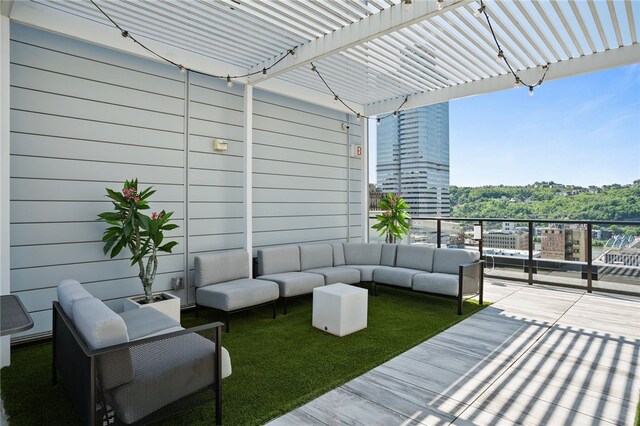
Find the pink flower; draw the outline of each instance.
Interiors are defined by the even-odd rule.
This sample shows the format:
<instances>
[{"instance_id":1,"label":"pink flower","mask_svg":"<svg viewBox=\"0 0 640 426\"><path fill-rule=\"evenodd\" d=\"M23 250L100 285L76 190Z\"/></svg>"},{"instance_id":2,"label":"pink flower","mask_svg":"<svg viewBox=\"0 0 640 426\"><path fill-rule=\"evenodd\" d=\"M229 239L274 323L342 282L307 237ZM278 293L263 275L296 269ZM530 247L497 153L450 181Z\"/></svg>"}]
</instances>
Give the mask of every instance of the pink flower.
<instances>
[{"instance_id":1,"label":"pink flower","mask_svg":"<svg viewBox=\"0 0 640 426\"><path fill-rule=\"evenodd\" d=\"M154 220L158 218L158 214L155 212L154 211L151 215L151 219Z\"/></svg>"},{"instance_id":2,"label":"pink flower","mask_svg":"<svg viewBox=\"0 0 640 426\"><path fill-rule=\"evenodd\" d=\"M134 196L134 202L137 203L140 201L140 198L136 196L135 198Z\"/></svg>"}]
</instances>

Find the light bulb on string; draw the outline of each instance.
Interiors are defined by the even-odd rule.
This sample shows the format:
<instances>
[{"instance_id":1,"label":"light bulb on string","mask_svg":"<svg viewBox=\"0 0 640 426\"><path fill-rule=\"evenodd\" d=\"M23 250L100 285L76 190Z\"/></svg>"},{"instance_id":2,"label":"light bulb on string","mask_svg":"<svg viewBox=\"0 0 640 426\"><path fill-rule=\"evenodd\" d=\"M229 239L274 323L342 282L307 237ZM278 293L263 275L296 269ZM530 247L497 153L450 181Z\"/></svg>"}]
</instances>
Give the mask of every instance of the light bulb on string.
<instances>
[{"instance_id":1,"label":"light bulb on string","mask_svg":"<svg viewBox=\"0 0 640 426\"><path fill-rule=\"evenodd\" d=\"M317 70L315 65L312 65L311 69L310 67L310 72L312 73L316 73Z\"/></svg>"},{"instance_id":2,"label":"light bulb on string","mask_svg":"<svg viewBox=\"0 0 640 426\"><path fill-rule=\"evenodd\" d=\"M265 68L263 68L262 73L264 75L268 74L267 73L267 69Z\"/></svg>"},{"instance_id":3,"label":"light bulb on string","mask_svg":"<svg viewBox=\"0 0 640 426\"><path fill-rule=\"evenodd\" d=\"M291 49L293 50L290 50L290 54L295 58L297 57L297 53L296 53L295 49Z\"/></svg>"},{"instance_id":4,"label":"light bulb on string","mask_svg":"<svg viewBox=\"0 0 640 426\"><path fill-rule=\"evenodd\" d=\"M514 85L514 88L519 88L521 85L522 84L520 79L518 78L520 77L516 77Z\"/></svg>"},{"instance_id":5,"label":"light bulb on string","mask_svg":"<svg viewBox=\"0 0 640 426\"><path fill-rule=\"evenodd\" d=\"M437 0L437 8L440 12L443 9L444 5L444 0Z\"/></svg>"},{"instance_id":6,"label":"light bulb on string","mask_svg":"<svg viewBox=\"0 0 640 426\"><path fill-rule=\"evenodd\" d=\"M529 96L533 96L534 92L534 88L533 86L529 86Z\"/></svg>"},{"instance_id":7,"label":"light bulb on string","mask_svg":"<svg viewBox=\"0 0 640 426\"><path fill-rule=\"evenodd\" d=\"M500 61L504 60L504 52L500 49L498 52L497 56L497 60Z\"/></svg>"},{"instance_id":8,"label":"light bulb on string","mask_svg":"<svg viewBox=\"0 0 640 426\"><path fill-rule=\"evenodd\" d=\"M356 117L358 121L361 121L362 116L361 116L360 112L359 114L358 112Z\"/></svg>"},{"instance_id":9,"label":"light bulb on string","mask_svg":"<svg viewBox=\"0 0 640 426\"><path fill-rule=\"evenodd\" d=\"M474 16L476 17L480 17L484 12L485 10L485 6L484 4L480 4L482 5L474 12Z\"/></svg>"},{"instance_id":10,"label":"light bulb on string","mask_svg":"<svg viewBox=\"0 0 640 426\"><path fill-rule=\"evenodd\" d=\"M334 95L334 100L333 98L334 103L337 103L339 101L339 97L338 95Z\"/></svg>"},{"instance_id":11,"label":"light bulb on string","mask_svg":"<svg viewBox=\"0 0 640 426\"><path fill-rule=\"evenodd\" d=\"M178 67L180 72L183 73L187 72L186 71L186 69L183 65L179 65Z\"/></svg>"},{"instance_id":12,"label":"light bulb on string","mask_svg":"<svg viewBox=\"0 0 640 426\"><path fill-rule=\"evenodd\" d=\"M227 85L230 89L233 85L233 83L229 74L226 79Z\"/></svg>"},{"instance_id":13,"label":"light bulb on string","mask_svg":"<svg viewBox=\"0 0 640 426\"><path fill-rule=\"evenodd\" d=\"M377 126L380 126L381 124L381 118L377 118L376 120L377 124Z\"/></svg>"},{"instance_id":14,"label":"light bulb on string","mask_svg":"<svg viewBox=\"0 0 640 426\"><path fill-rule=\"evenodd\" d=\"M411 10L412 6L412 0L405 0L403 1L404 7L404 8L408 13Z\"/></svg>"}]
</instances>

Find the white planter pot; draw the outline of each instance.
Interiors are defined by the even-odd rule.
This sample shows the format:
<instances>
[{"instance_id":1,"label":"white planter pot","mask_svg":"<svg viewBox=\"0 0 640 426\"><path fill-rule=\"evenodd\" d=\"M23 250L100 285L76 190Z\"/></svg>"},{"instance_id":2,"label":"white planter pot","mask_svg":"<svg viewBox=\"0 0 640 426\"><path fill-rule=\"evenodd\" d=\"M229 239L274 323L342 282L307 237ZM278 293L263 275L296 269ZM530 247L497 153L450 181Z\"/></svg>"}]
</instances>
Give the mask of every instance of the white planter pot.
<instances>
[{"instance_id":1,"label":"white planter pot","mask_svg":"<svg viewBox=\"0 0 640 426\"><path fill-rule=\"evenodd\" d=\"M134 309L147 308L155 309L170 317L180 323L180 312L181 302L180 298L171 294L164 292L157 293L153 293L154 296L162 296L165 300L156 301L150 304L140 304L139 301L144 300L144 296L138 296L129 298L124 300L124 310L126 311Z\"/></svg>"}]
</instances>

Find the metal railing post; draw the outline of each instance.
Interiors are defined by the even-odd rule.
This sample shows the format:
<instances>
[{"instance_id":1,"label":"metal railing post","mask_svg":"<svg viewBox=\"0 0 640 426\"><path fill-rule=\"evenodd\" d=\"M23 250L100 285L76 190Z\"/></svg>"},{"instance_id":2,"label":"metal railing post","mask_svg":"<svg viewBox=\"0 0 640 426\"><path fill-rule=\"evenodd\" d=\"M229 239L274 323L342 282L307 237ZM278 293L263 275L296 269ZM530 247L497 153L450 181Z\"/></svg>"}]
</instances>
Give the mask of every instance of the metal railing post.
<instances>
[{"instance_id":1,"label":"metal railing post","mask_svg":"<svg viewBox=\"0 0 640 426\"><path fill-rule=\"evenodd\" d=\"M483 260L483 221L481 220L479 221L480 229L480 238L478 246L479 250L480 260Z\"/></svg>"},{"instance_id":2,"label":"metal railing post","mask_svg":"<svg viewBox=\"0 0 640 426\"><path fill-rule=\"evenodd\" d=\"M529 230L528 241L528 284L531 285L533 284L533 251L534 247L533 240L533 222L529 220L528 225Z\"/></svg>"},{"instance_id":3,"label":"metal railing post","mask_svg":"<svg viewBox=\"0 0 640 426\"><path fill-rule=\"evenodd\" d=\"M437 248L441 248L441 219L437 219Z\"/></svg>"},{"instance_id":4,"label":"metal railing post","mask_svg":"<svg viewBox=\"0 0 640 426\"><path fill-rule=\"evenodd\" d=\"M586 252L587 258L587 289L588 293L592 293L592 259L593 255L592 252L592 224L587 222L587 254Z\"/></svg>"}]
</instances>

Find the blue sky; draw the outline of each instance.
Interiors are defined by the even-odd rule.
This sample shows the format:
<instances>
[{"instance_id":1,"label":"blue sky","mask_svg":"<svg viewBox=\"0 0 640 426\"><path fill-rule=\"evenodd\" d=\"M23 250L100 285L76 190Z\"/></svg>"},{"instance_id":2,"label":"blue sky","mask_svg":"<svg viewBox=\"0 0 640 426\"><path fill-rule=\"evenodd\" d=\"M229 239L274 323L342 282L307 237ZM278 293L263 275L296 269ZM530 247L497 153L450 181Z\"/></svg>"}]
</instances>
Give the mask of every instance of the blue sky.
<instances>
[{"instance_id":1,"label":"blue sky","mask_svg":"<svg viewBox=\"0 0 640 426\"><path fill-rule=\"evenodd\" d=\"M546 82L535 90L534 96L530 98L525 87L450 101L450 181L452 185L467 186L498 185L522 185L539 181L548 181L585 186L617 183L626 184L640 178L640 64ZM375 146L370 146L370 181L375 181Z\"/></svg>"}]
</instances>

